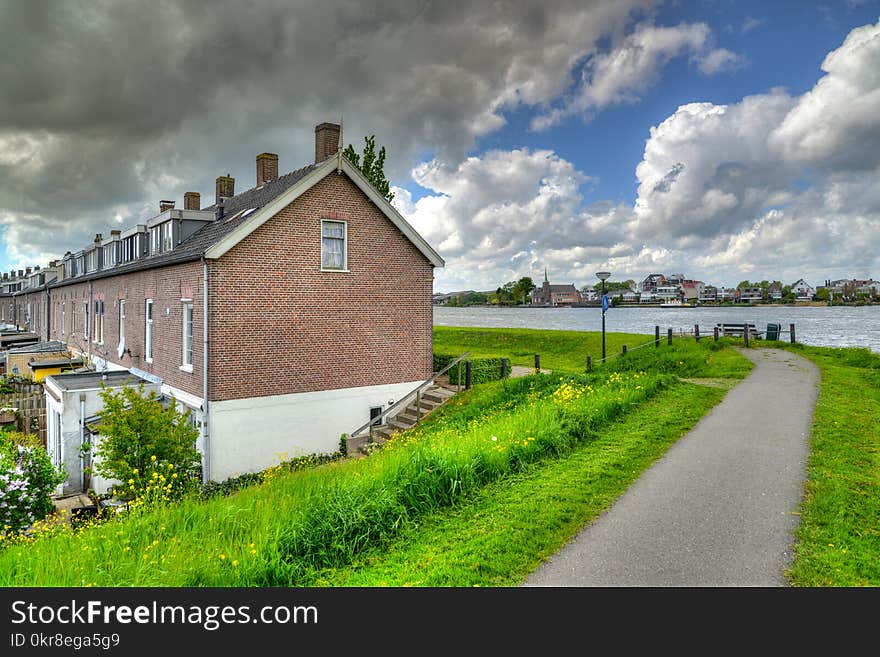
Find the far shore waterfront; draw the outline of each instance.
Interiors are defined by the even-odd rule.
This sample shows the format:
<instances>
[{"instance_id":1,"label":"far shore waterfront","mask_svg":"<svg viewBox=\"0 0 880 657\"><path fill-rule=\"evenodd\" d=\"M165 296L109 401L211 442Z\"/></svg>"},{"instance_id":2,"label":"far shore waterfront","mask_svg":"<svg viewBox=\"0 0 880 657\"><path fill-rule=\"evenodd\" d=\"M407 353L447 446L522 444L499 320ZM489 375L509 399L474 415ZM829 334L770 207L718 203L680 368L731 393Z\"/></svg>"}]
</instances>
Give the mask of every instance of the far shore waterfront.
<instances>
[{"instance_id":1,"label":"far shore waterfront","mask_svg":"<svg viewBox=\"0 0 880 657\"><path fill-rule=\"evenodd\" d=\"M880 305L827 305L822 302L804 302L795 304L757 305L701 306L680 308L663 308L655 306L628 307L610 307L605 314L605 327L608 332L631 333L652 335L658 325L664 334L670 327L676 334L688 334L699 324L701 333L711 335L715 323L752 322L758 330L764 331L769 323L781 324L781 340L790 340L790 324L794 325L796 341L811 346L846 347L863 347L880 354ZM437 305L433 309L434 325L510 328L536 328L560 330L601 331L602 312L600 307L505 307L483 306L450 307Z\"/></svg>"}]
</instances>

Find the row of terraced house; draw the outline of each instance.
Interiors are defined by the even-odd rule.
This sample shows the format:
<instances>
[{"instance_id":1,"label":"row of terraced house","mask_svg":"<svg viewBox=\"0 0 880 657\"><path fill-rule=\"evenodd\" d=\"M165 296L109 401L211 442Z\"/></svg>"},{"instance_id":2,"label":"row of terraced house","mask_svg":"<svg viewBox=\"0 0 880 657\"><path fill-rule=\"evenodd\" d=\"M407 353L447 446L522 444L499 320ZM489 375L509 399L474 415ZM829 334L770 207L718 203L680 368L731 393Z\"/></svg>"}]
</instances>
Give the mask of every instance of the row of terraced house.
<instances>
[{"instance_id":1,"label":"row of terraced house","mask_svg":"<svg viewBox=\"0 0 880 657\"><path fill-rule=\"evenodd\" d=\"M216 177L215 199L203 206L199 192L185 193L182 208L169 199L159 202L156 214L147 221L96 235L92 243L44 266L4 274L0 286L0 321L34 333L41 343L56 343L87 363L87 368L46 377L48 450L72 472L81 467L72 451L85 416L97 412L94 390L107 382L139 382L188 410L200 434L197 446L203 455L203 479L216 481L267 467L280 458L337 451L343 436L432 376L432 293L434 268L445 264L440 256L340 152L340 125L324 122L315 128L315 161L284 175L279 175L277 153L257 154L255 185L238 194L230 175ZM83 481L81 472L65 485L73 492Z\"/></svg>"}]
</instances>

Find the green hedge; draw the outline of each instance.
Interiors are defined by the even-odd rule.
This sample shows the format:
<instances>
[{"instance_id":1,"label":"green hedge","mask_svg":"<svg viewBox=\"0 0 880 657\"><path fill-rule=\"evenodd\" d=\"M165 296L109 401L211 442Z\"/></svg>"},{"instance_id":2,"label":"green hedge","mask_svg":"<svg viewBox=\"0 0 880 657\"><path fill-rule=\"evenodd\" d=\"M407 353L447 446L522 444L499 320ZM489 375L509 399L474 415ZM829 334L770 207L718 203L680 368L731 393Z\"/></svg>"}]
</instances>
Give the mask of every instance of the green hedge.
<instances>
[{"instance_id":1,"label":"green hedge","mask_svg":"<svg viewBox=\"0 0 880 657\"><path fill-rule=\"evenodd\" d=\"M461 373L461 382L464 386L466 374L466 362L471 361L471 384L473 385L501 379L502 358L475 357L465 359L451 368L447 373L451 382L458 383L459 369ZM441 370L458 357L457 355L433 353L433 367L434 373ZM511 365L508 358L508 367L506 375L509 378Z\"/></svg>"}]
</instances>

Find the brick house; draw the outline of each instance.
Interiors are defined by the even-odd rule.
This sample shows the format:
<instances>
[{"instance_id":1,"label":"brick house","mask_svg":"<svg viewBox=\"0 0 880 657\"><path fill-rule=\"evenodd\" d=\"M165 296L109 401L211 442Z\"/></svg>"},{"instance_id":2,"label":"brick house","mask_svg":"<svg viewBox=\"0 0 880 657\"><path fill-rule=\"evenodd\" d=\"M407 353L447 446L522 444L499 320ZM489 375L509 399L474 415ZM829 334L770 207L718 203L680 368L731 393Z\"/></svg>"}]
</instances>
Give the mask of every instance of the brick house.
<instances>
[{"instance_id":1,"label":"brick house","mask_svg":"<svg viewBox=\"0 0 880 657\"><path fill-rule=\"evenodd\" d=\"M231 176L218 176L214 203L202 209L198 192L186 192L182 210L169 200L160 201L158 214L144 223L98 236L87 248L66 254L57 264L58 278L41 291L48 304L39 329L48 339L61 341L100 370L126 370L160 386L162 393L190 410L201 431L198 446L203 455L203 479L217 481L246 472L262 469L283 458L338 450L341 436L369 420L371 409L384 408L432 376L432 270L445 262L340 152L340 126L324 122L315 128L315 162L279 177L277 154L263 153L256 157L256 186L236 195ZM58 424L49 418L50 433Z\"/></svg>"},{"instance_id":2,"label":"brick house","mask_svg":"<svg viewBox=\"0 0 880 657\"><path fill-rule=\"evenodd\" d=\"M545 276L541 287L537 287L530 292L531 304L535 305L550 306L571 306L580 302L581 298L577 288L572 284L550 284L548 278L547 272L545 268Z\"/></svg>"}]
</instances>

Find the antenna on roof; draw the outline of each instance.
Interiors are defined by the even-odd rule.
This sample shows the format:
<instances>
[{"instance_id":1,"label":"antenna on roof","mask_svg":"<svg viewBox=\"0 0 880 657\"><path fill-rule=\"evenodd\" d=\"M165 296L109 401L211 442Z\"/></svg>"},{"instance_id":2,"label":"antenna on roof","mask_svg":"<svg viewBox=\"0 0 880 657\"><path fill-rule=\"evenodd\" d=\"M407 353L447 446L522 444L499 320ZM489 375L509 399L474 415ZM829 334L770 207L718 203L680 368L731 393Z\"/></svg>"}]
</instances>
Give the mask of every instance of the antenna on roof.
<instances>
[{"instance_id":1,"label":"antenna on roof","mask_svg":"<svg viewBox=\"0 0 880 657\"><path fill-rule=\"evenodd\" d=\"M341 114L340 119L340 127L338 140L337 159L337 173L341 172L342 159L343 143L343 118Z\"/></svg>"}]
</instances>

